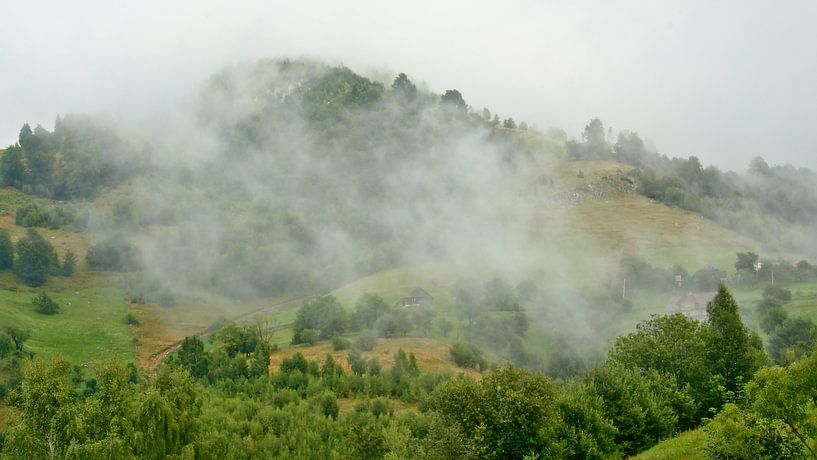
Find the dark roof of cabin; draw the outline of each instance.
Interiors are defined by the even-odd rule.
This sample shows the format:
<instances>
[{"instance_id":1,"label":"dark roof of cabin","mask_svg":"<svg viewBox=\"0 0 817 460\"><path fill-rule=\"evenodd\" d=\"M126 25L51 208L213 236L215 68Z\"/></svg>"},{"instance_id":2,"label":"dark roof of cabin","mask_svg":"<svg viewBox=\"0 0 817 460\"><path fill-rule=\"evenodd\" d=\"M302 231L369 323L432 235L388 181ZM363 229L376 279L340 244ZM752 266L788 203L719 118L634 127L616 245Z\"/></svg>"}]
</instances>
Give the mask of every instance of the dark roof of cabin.
<instances>
[{"instance_id":1,"label":"dark roof of cabin","mask_svg":"<svg viewBox=\"0 0 817 460\"><path fill-rule=\"evenodd\" d=\"M685 295L671 298L666 306L667 312L676 312L692 310L705 310L710 302L713 300L717 293L715 292L699 292L697 293L689 293Z\"/></svg>"},{"instance_id":2,"label":"dark roof of cabin","mask_svg":"<svg viewBox=\"0 0 817 460\"><path fill-rule=\"evenodd\" d=\"M406 297L425 297L431 299L433 299L433 295L432 297L428 292L423 289L419 287L417 287L409 293Z\"/></svg>"}]
</instances>

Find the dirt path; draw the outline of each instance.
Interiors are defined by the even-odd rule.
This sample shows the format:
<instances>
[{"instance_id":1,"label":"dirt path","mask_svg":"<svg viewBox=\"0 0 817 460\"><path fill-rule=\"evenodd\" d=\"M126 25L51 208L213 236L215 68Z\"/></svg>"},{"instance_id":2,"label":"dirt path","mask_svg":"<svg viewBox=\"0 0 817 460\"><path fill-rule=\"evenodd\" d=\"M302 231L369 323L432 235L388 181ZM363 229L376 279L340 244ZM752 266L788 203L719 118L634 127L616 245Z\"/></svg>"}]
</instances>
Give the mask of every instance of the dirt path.
<instances>
[{"instance_id":1,"label":"dirt path","mask_svg":"<svg viewBox=\"0 0 817 460\"><path fill-rule=\"evenodd\" d=\"M234 322L238 323L245 322L253 318L257 315L281 310L293 306L299 305L316 296L312 295L308 295L280 302L230 318L227 322ZM168 357L168 356L179 348L183 340L179 340L169 345L149 358L147 369L151 372ZM212 334L212 330L205 329L193 334L201 339L205 339ZM272 332L283 329L292 325L292 323L287 323L276 326Z\"/></svg>"}]
</instances>

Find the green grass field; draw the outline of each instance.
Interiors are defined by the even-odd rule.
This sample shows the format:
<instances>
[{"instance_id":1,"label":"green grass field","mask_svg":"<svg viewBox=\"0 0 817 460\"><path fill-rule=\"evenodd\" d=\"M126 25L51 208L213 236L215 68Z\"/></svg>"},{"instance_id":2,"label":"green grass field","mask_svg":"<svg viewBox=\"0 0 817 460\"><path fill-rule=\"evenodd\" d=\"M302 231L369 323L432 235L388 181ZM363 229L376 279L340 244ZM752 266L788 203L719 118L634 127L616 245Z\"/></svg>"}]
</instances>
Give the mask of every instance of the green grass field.
<instances>
[{"instance_id":1,"label":"green grass field","mask_svg":"<svg viewBox=\"0 0 817 460\"><path fill-rule=\"evenodd\" d=\"M44 288L29 288L15 283L10 273L3 273L0 279L0 324L26 329L31 335L25 345L26 349L42 357L64 356L74 363L84 365L110 358L134 361L134 345L132 332L124 322L126 311L122 293L118 288L104 286L114 284L107 280L96 278L63 279L53 278ZM31 299L40 292L45 292L60 305L60 312L51 316L37 313Z\"/></svg>"},{"instance_id":2,"label":"green grass field","mask_svg":"<svg viewBox=\"0 0 817 460\"><path fill-rule=\"evenodd\" d=\"M630 458L633 460L701 460L705 458L705 435L702 429L690 431L682 433L676 437L662 441L652 448L638 455Z\"/></svg>"}]
</instances>

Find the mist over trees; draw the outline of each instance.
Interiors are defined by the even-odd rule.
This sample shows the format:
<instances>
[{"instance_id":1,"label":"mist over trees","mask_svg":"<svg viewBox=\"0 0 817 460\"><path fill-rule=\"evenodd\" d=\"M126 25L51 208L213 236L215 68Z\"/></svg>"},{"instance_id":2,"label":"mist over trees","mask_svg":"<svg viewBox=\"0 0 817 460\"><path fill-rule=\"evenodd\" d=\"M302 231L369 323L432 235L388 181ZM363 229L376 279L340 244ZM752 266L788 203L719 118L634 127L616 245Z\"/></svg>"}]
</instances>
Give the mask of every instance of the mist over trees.
<instances>
[{"instance_id":1,"label":"mist over trees","mask_svg":"<svg viewBox=\"0 0 817 460\"><path fill-rule=\"evenodd\" d=\"M603 123L596 117L583 129L581 142L570 140L566 142L567 158L581 160L613 160L634 166L631 175L639 180L639 192L648 197L667 204L699 213L743 234L762 242L774 250L791 250L814 256L817 252L817 241L810 229L817 224L817 172L804 168L797 168L791 165L770 166L761 158L755 158L748 166L748 171L742 174L720 170L714 166L704 166L698 157L673 158L650 151L637 133L625 130L618 133L615 143L609 143L613 132L605 132Z\"/></svg>"},{"instance_id":2,"label":"mist over trees","mask_svg":"<svg viewBox=\"0 0 817 460\"><path fill-rule=\"evenodd\" d=\"M486 223L502 206L486 209L477 198L512 177L511 172L526 160L525 149L486 128L481 118L470 117L463 95L453 88L438 96L418 88L406 74L400 74L388 86L345 69L308 61L264 61L227 68L212 77L201 92L190 125L169 126L136 148L103 123L79 116L59 117L53 130L22 128L19 142L0 157L3 184L55 199L92 199L102 187L123 184L129 195L114 203L109 214L72 217L67 210L32 207L18 210L18 220L28 226L81 225L101 234L87 255L88 266L100 270L130 271L141 267L169 282L176 290L207 290L239 299L310 290L320 291L365 274L416 261L460 258L477 242L461 239L452 245L453 236ZM134 244L140 230L163 227L158 238ZM163 154L172 147L172 157Z\"/></svg>"},{"instance_id":3,"label":"mist over trees","mask_svg":"<svg viewBox=\"0 0 817 460\"><path fill-rule=\"evenodd\" d=\"M8 232L0 231L0 270L12 270L20 282L38 288L54 276L72 276L81 262L89 277L116 278L126 303L172 307L178 293L196 301L210 294L226 305L237 299L262 302L285 293L307 299L294 313L290 346L305 347L326 341L346 358L307 359L299 350L270 366L279 345L263 327L218 320L206 332L186 337L155 373L143 374L118 362L102 364L90 376L61 359L46 361L23 350L29 332L8 326L0 331L0 397L8 392L20 418L1 433L0 450L7 456L175 458L214 455L376 458L621 458L646 450L660 440L706 424L709 454L728 459L743 447L759 458L800 458L813 446L814 374L817 326L784 310L794 295L779 284L817 279L817 269L805 260L797 263L739 251L733 274L709 264L690 272L680 265L661 267L632 252L594 273L602 283L611 272L626 279L628 293L664 295L682 288L717 292L702 323L677 315L652 317L618 338L605 356L615 319L639 313L618 285L589 290L570 273L572 264L591 263L532 249L533 233L547 224L531 217L534 206L519 206L528 166L538 166L526 123L485 110L474 112L458 89L432 94L402 72L391 81L372 80L345 68L308 61L276 60L228 67L210 78L197 99L194 114L136 141L98 120L79 116L59 117L52 131L24 124L17 143L1 152L0 175L3 185L40 198L17 207L14 220L26 233L13 242ZM812 251L817 176L811 171L754 160L745 176L704 166L698 158L678 159L652 153L636 132L621 131L615 139L599 119L592 119L577 142L555 130L546 136L563 142L569 160L612 160L633 166L627 174L643 196L704 215L773 247ZM460 263L476 274L432 284L449 286L450 311L388 303L379 294L363 293L349 310L329 291L359 277L397 267L425 263ZM413 354L398 349L389 365L376 347L386 339L436 340L439 329L456 372L426 372ZM754 312L767 340L745 326L729 286L764 289ZM81 260L68 248L62 259L42 232L87 230L91 242ZM25 307L60 320L68 309L42 291ZM556 266L554 286L537 286L544 263ZM559 220L558 209L548 207L545 219ZM137 327L140 320L128 313L124 322ZM71 202L43 205L44 198Z\"/></svg>"}]
</instances>

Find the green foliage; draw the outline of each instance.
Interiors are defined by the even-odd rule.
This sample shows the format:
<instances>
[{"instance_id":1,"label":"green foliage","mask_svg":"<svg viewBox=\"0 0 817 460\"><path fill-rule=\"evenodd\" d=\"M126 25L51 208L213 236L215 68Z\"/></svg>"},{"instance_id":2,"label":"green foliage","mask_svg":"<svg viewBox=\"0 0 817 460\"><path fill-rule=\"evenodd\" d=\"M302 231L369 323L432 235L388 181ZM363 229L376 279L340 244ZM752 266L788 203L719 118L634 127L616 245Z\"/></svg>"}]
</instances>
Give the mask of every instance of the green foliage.
<instances>
[{"instance_id":1,"label":"green foliage","mask_svg":"<svg viewBox=\"0 0 817 460\"><path fill-rule=\"evenodd\" d=\"M673 288L675 271L651 265L642 258L634 255L628 255L621 260L621 265L622 277L627 280L627 285L628 289L652 289L666 291Z\"/></svg>"},{"instance_id":2,"label":"green foliage","mask_svg":"<svg viewBox=\"0 0 817 460\"><path fill-rule=\"evenodd\" d=\"M139 258L136 248L122 237L114 236L95 244L90 247L86 255L86 261L91 268L95 270L124 271L132 271L139 268Z\"/></svg>"},{"instance_id":3,"label":"green foliage","mask_svg":"<svg viewBox=\"0 0 817 460\"><path fill-rule=\"evenodd\" d=\"M54 229L58 229L66 225L70 225L74 221L74 217L73 213L60 206L47 207L41 206L35 203L30 203L19 208L15 214L15 224L24 227L40 227Z\"/></svg>"},{"instance_id":4,"label":"green foliage","mask_svg":"<svg viewBox=\"0 0 817 460\"><path fill-rule=\"evenodd\" d=\"M13 145L4 150L0 159L0 180L2 180L2 186L9 187L21 188L25 180L26 173L24 163L24 152L22 148L17 145Z\"/></svg>"},{"instance_id":5,"label":"green foliage","mask_svg":"<svg viewBox=\"0 0 817 460\"><path fill-rule=\"evenodd\" d=\"M765 362L766 358L761 344L755 344L740 317L737 304L731 294L722 283L718 289L718 293L707 308L709 330L707 347L710 369L724 377L725 388L731 391L736 391L740 382L748 382L752 376Z\"/></svg>"},{"instance_id":6,"label":"green foliage","mask_svg":"<svg viewBox=\"0 0 817 460\"><path fill-rule=\"evenodd\" d=\"M566 151L568 158L577 160L596 159L602 159L610 157L612 151L606 139L606 133L602 122L598 118L594 118L586 125L582 134L582 143L571 140L566 142Z\"/></svg>"},{"instance_id":7,"label":"green foliage","mask_svg":"<svg viewBox=\"0 0 817 460\"><path fill-rule=\"evenodd\" d=\"M225 351L231 358L239 354L249 354L254 352L261 339L253 328L242 326L236 323L227 323L211 336L211 341Z\"/></svg>"},{"instance_id":8,"label":"green foliage","mask_svg":"<svg viewBox=\"0 0 817 460\"><path fill-rule=\"evenodd\" d=\"M770 334L784 322L788 317L786 310L778 306L777 307L773 307L761 312L760 326L762 330L768 334Z\"/></svg>"},{"instance_id":9,"label":"green foliage","mask_svg":"<svg viewBox=\"0 0 817 460\"><path fill-rule=\"evenodd\" d=\"M790 290L786 288L782 287L778 285L770 285L764 288L763 294L763 298L769 298L774 299L778 301L782 304L789 303L792 299L792 294Z\"/></svg>"},{"instance_id":10,"label":"green foliage","mask_svg":"<svg viewBox=\"0 0 817 460\"><path fill-rule=\"evenodd\" d=\"M389 312L390 308L378 294L365 293L356 301L355 322L360 329L368 329L372 328L377 320L383 315Z\"/></svg>"},{"instance_id":11,"label":"green foliage","mask_svg":"<svg viewBox=\"0 0 817 460\"><path fill-rule=\"evenodd\" d=\"M9 232L6 229L0 230L0 270L8 270L13 268L14 264L14 246L11 240Z\"/></svg>"},{"instance_id":12,"label":"green foliage","mask_svg":"<svg viewBox=\"0 0 817 460\"><path fill-rule=\"evenodd\" d=\"M73 252L69 248L66 252L64 256L62 265L59 271L60 276L66 277L70 277L74 274L76 267L76 257Z\"/></svg>"},{"instance_id":13,"label":"green foliage","mask_svg":"<svg viewBox=\"0 0 817 460\"><path fill-rule=\"evenodd\" d=\"M340 336L334 336L331 341L332 345L334 351L341 351L347 349L351 346L351 342L347 339Z\"/></svg>"},{"instance_id":14,"label":"green foliage","mask_svg":"<svg viewBox=\"0 0 817 460\"><path fill-rule=\"evenodd\" d=\"M410 81L405 73L400 73L393 82L391 87L393 91L406 101L414 101L417 97L418 94L416 85Z\"/></svg>"},{"instance_id":15,"label":"green foliage","mask_svg":"<svg viewBox=\"0 0 817 460\"><path fill-rule=\"evenodd\" d=\"M125 315L125 322L126 324L136 326L140 324L140 321L133 314L129 313Z\"/></svg>"},{"instance_id":16,"label":"green foliage","mask_svg":"<svg viewBox=\"0 0 817 460\"><path fill-rule=\"evenodd\" d=\"M723 384L723 378L712 369L707 357L709 343L707 326L679 314L664 316L654 316L638 325L637 331L627 335L618 337L608 356L610 361L626 367L658 372L672 377L678 388L685 389L695 402L696 408L694 422L710 415L710 410L719 408L722 403L722 393L719 389ZM682 423L679 428L689 428L689 424Z\"/></svg>"},{"instance_id":17,"label":"green foliage","mask_svg":"<svg viewBox=\"0 0 817 460\"><path fill-rule=\"evenodd\" d=\"M615 439L621 450L628 454L634 454L651 446L659 440L673 435L681 425L689 426L694 416L695 408L694 401L674 383L672 379L654 371L642 371L638 369L630 369L616 365L607 365L590 370L584 379L585 383L596 396L601 397L605 418L611 421L617 431Z\"/></svg>"},{"instance_id":18,"label":"green foliage","mask_svg":"<svg viewBox=\"0 0 817 460\"><path fill-rule=\"evenodd\" d=\"M199 378L206 376L209 371L209 359L207 355L204 351L204 343L196 336L188 336L182 342L178 350L169 362L171 366L184 368L188 370L192 376Z\"/></svg>"},{"instance_id":19,"label":"green foliage","mask_svg":"<svg viewBox=\"0 0 817 460\"><path fill-rule=\"evenodd\" d=\"M60 306L44 292L42 292L36 296L32 299L32 303L36 308L37 312L42 314L49 315L55 314L59 312Z\"/></svg>"},{"instance_id":20,"label":"green foliage","mask_svg":"<svg viewBox=\"0 0 817 460\"><path fill-rule=\"evenodd\" d=\"M746 386L746 396L754 415L778 426L782 423L786 426L785 432L800 441L800 448L808 450L813 459L815 455L814 444L817 439L817 425L814 418L817 407L817 353L812 353L810 356L785 368L779 367L771 367L760 370L753 381Z\"/></svg>"},{"instance_id":21,"label":"green foliage","mask_svg":"<svg viewBox=\"0 0 817 460\"><path fill-rule=\"evenodd\" d=\"M14 267L17 277L24 283L29 286L36 287L45 283L49 275L58 269L58 260L57 255L52 245L46 240L34 229L28 229L25 236L19 239L16 245L17 259Z\"/></svg>"},{"instance_id":22,"label":"green foliage","mask_svg":"<svg viewBox=\"0 0 817 460\"><path fill-rule=\"evenodd\" d=\"M791 459L799 459L804 458L802 448L795 437L790 433L782 422L768 420L756 417L753 413L742 410L734 404L726 404L722 410L705 428L707 443L706 450L708 458L720 460Z\"/></svg>"},{"instance_id":23,"label":"green foliage","mask_svg":"<svg viewBox=\"0 0 817 460\"><path fill-rule=\"evenodd\" d=\"M482 351L477 347L475 345L461 342L457 342L451 347L450 352L453 361L460 367L471 368L482 370L486 368L487 364Z\"/></svg>"},{"instance_id":24,"label":"green foliage","mask_svg":"<svg viewBox=\"0 0 817 460\"><path fill-rule=\"evenodd\" d=\"M309 345L313 345L319 341L320 337L320 331L316 329L303 329L300 333L299 337L301 342Z\"/></svg>"},{"instance_id":25,"label":"green foliage","mask_svg":"<svg viewBox=\"0 0 817 460\"><path fill-rule=\"evenodd\" d=\"M334 296L328 295L312 299L304 303L298 310L293 327L293 334L292 343L295 344L306 342L302 335L305 329L312 329L320 331L319 339L327 339L333 336L341 334L347 329L348 319L347 314Z\"/></svg>"},{"instance_id":26,"label":"green foliage","mask_svg":"<svg viewBox=\"0 0 817 460\"><path fill-rule=\"evenodd\" d=\"M811 352L817 342L817 327L811 320L803 318L787 318L783 314L783 320L772 329L768 342L767 349L771 358L776 362L780 364L786 364L800 359ZM767 312L767 317L775 317L775 310L785 311L781 309L774 309Z\"/></svg>"},{"instance_id":27,"label":"green foliage","mask_svg":"<svg viewBox=\"0 0 817 460\"><path fill-rule=\"evenodd\" d=\"M143 158L131 147L118 138L110 128L83 116L68 116L57 119L53 133L38 125L33 131L26 123L20 131L19 144L6 149L0 159L0 177L4 186L11 186L26 192L58 199L89 198L96 194L101 187L118 183L125 178L142 170Z\"/></svg>"},{"instance_id":28,"label":"green foliage","mask_svg":"<svg viewBox=\"0 0 817 460\"><path fill-rule=\"evenodd\" d=\"M717 290L719 285L726 279L726 272L715 267L709 266L696 271L692 276L692 282L697 288L703 291L712 291Z\"/></svg>"},{"instance_id":29,"label":"green foliage","mask_svg":"<svg viewBox=\"0 0 817 460\"><path fill-rule=\"evenodd\" d=\"M298 352L289 357L283 360L281 366L281 372L289 374L297 371L305 375L308 371L308 363L302 353Z\"/></svg>"},{"instance_id":30,"label":"green foliage","mask_svg":"<svg viewBox=\"0 0 817 460\"><path fill-rule=\"evenodd\" d=\"M460 110L464 111L467 107L467 105L463 98L462 94L458 90L454 89L450 89L445 91L441 98L442 103Z\"/></svg>"},{"instance_id":31,"label":"green foliage","mask_svg":"<svg viewBox=\"0 0 817 460\"><path fill-rule=\"evenodd\" d=\"M483 443L486 449L485 458L519 458L534 453L545 458L559 457L563 449L554 435L559 424L555 385L546 377L518 369L504 368L488 375L480 381L464 378L452 380L438 387L430 397L429 407L441 413L448 423L459 425L464 433Z\"/></svg>"},{"instance_id":32,"label":"green foliage","mask_svg":"<svg viewBox=\"0 0 817 460\"><path fill-rule=\"evenodd\" d=\"M362 351L371 351L375 346L377 341L377 337L372 331L364 330L358 336L355 342L355 349Z\"/></svg>"},{"instance_id":33,"label":"green foliage","mask_svg":"<svg viewBox=\"0 0 817 460\"><path fill-rule=\"evenodd\" d=\"M380 337L385 337L406 336L413 328L412 322L406 309L398 309L380 316L374 325L374 329Z\"/></svg>"},{"instance_id":34,"label":"green foliage","mask_svg":"<svg viewBox=\"0 0 817 460\"><path fill-rule=\"evenodd\" d=\"M557 402L562 423L557 429L557 435L564 445L563 459L600 459L614 458L618 450L615 438L618 431L611 421L606 418L603 400L586 385L575 381L562 388L558 396Z\"/></svg>"}]
</instances>

